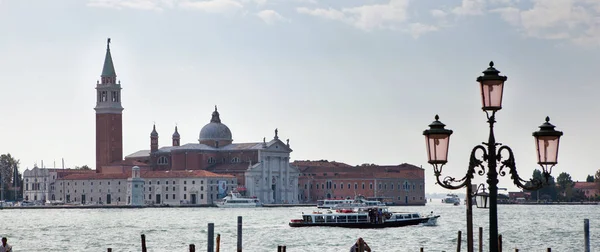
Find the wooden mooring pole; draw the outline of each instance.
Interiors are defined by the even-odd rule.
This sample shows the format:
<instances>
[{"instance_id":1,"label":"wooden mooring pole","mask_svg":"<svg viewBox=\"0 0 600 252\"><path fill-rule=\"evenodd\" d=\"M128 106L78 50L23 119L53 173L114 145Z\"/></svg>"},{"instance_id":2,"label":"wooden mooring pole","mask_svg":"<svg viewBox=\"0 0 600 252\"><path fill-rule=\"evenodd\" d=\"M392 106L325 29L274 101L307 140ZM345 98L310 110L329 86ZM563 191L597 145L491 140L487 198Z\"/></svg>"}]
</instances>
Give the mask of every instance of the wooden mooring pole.
<instances>
[{"instance_id":1,"label":"wooden mooring pole","mask_svg":"<svg viewBox=\"0 0 600 252\"><path fill-rule=\"evenodd\" d=\"M214 223L208 223L208 235L207 252L214 252Z\"/></svg>"},{"instance_id":2,"label":"wooden mooring pole","mask_svg":"<svg viewBox=\"0 0 600 252\"><path fill-rule=\"evenodd\" d=\"M112 248L108 248L107 251L108 252L112 252Z\"/></svg>"},{"instance_id":3,"label":"wooden mooring pole","mask_svg":"<svg viewBox=\"0 0 600 252\"><path fill-rule=\"evenodd\" d=\"M420 249L420 252L424 252L424 248L422 246Z\"/></svg>"},{"instance_id":4,"label":"wooden mooring pole","mask_svg":"<svg viewBox=\"0 0 600 252\"><path fill-rule=\"evenodd\" d=\"M216 252L220 252L220 234L217 234L216 243Z\"/></svg>"},{"instance_id":5,"label":"wooden mooring pole","mask_svg":"<svg viewBox=\"0 0 600 252\"><path fill-rule=\"evenodd\" d=\"M483 252L483 245L482 247L483 243L482 241L483 239L483 228L481 227L479 227L479 252Z\"/></svg>"},{"instance_id":6,"label":"wooden mooring pole","mask_svg":"<svg viewBox=\"0 0 600 252\"><path fill-rule=\"evenodd\" d=\"M238 216L237 223L237 252L242 252L242 216Z\"/></svg>"},{"instance_id":7,"label":"wooden mooring pole","mask_svg":"<svg viewBox=\"0 0 600 252\"><path fill-rule=\"evenodd\" d=\"M590 252L590 241L589 224L589 219L584 219L584 236L585 252Z\"/></svg>"},{"instance_id":8,"label":"wooden mooring pole","mask_svg":"<svg viewBox=\"0 0 600 252\"><path fill-rule=\"evenodd\" d=\"M501 252L502 252L502 235L499 235L498 238L498 251Z\"/></svg>"},{"instance_id":9,"label":"wooden mooring pole","mask_svg":"<svg viewBox=\"0 0 600 252\"><path fill-rule=\"evenodd\" d=\"M462 237L461 233L462 233L459 229L458 233L457 244L457 252L460 252L461 250L461 245Z\"/></svg>"},{"instance_id":10,"label":"wooden mooring pole","mask_svg":"<svg viewBox=\"0 0 600 252\"><path fill-rule=\"evenodd\" d=\"M189 252L195 252L195 245L193 244L189 244Z\"/></svg>"},{"instance_id":11,"label":"wooden mooring pole","mask_svg":"<svg viewBox=\"0 0 600 252\"><path fill-rule=\"evenodd\" d=\"M143 233L141 236L142 250L142 252L147 252L146 243L145 235Z\"/></svg>"}]
</instances>

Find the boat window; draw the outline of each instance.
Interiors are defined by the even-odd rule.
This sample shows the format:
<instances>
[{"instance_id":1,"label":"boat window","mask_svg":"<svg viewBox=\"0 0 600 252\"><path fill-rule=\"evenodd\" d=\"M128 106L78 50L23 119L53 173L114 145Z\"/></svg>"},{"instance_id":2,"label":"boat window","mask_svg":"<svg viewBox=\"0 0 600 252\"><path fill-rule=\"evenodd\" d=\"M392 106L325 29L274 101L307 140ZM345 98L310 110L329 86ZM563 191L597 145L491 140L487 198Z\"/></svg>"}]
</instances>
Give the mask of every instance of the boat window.
<instances>
[{"instance_id":1,"label":"boat window","mask_svg":"<svg viewBox=\"0 0 600 252\"><path fill-rule=\"evenodd\" d=\"M405 218L401 215L396 215L396 219L403 219Z\"/></svg>"},{"instance_id":2,"label":"boat window","mask_svg":"<svg viewBox=\"0 0 600 252\"><path fill-rule=\"evenodd\" d=\"M303 216L304 221L307 222L312 223L312 216L308 215L304 215L306 216Z\"/></svg>"},{"instance_id":3,"label":"boat window","mask_svg":"<svg viewBox=\"0 0 600 252\"><path fill-rule=\"evenodd\" d=\"M415 218L419 218L419 215L417 214L412 214L412 217Z\"/></svg>"},{"instance_id":4,"label":"boat window","mask_svg":"<svg viewBox=\"0 0 600 252\"><path fill-rule=\"evenodd\" d=\"M328 215L327 217L326 215L326 222L336 222L334 216L332 216Z\"/></svg>"},{"instance_id":5,"label":"boat window","mask_svg":"<svg viewBox=\"0 0 600 252\"><path fill-rule=\"evenodd\" d=\"M357 220L357 216L355 215L349 215L348 217L347 215L348 222L356 222Z\"/></svg>"},{"instance_id":6,"label":"boat window","mask_svg":"<svg viewBox=\"0 0 600 252\"><path fill-rule=\"evenodd\" d=\"M337 221L338 222L347 222L347 216L338 216L336 217Z\"/></svg>"},{"instance_id":7,"label":"boat window","mask_svg":"<svg viewBox=\"0 0 600 252\"><path fill-rule=\"evenodd\" d=\"M366 215L359 215L358 218L358 222L368 222L368 219Z\"/></svg>"},{"instance_id":8,"label":"boat window","mask_svg":"<svg viewBox=\"0 0 600 252\"><path fill-rule=\"evenodd\" d=\"M325 221L324 216L315 216L315 222L320 223L324 222Z\"/></svg>"}]
</instances>

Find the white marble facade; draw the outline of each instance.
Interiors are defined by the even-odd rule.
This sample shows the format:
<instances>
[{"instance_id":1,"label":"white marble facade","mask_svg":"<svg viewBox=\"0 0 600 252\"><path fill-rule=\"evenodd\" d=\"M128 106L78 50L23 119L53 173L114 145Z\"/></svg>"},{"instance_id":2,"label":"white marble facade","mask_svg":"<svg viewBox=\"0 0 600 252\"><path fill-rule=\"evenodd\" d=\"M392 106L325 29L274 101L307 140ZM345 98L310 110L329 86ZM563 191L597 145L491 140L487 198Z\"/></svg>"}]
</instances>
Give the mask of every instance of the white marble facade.
<instances>
[{"instance_id":1,"label":"white marble facade","mask_svg":"<svg viewBox=\"0 0 600 252\"><path fill-rule=\"evenodd\" d=\"M245 184L248 196L256 196L262 203L273 204L293 204L298 203L298 179L299 173L298 169L290 165L289 161L291 149L276 138L267 144L264 149L259 151L259 158L260 162L250 166L245 173Z\"/></svg>"}]
</instances>

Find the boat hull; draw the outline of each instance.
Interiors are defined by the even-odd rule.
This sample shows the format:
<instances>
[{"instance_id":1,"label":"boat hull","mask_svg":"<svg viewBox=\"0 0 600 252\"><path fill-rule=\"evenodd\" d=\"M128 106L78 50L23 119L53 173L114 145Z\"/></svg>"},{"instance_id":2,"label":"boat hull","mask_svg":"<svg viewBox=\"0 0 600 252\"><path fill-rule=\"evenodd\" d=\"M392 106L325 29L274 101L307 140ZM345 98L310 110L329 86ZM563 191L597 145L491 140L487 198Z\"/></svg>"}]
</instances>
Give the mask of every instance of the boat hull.
<instances>
[{"instance_id":1,"label":"boat hull","mask_svg":"<svg viewBox=\"0 0 600 252\"><path fill-rule=\"evenodd\" d=\"M253 204L216 204L217 207L222 208L251 208L260 207L259 205Z\"/></svg>"},{"instance_id":2,"label":"boat hull","mask_svg":"<svg viewBox=\"0 0 600 252\"><path fill-rule=\"evenodd\" d=\"M332 227L355 228L361 228L370 229L381 228L398 227L423 224L431 223L432 218L434 223L440 215L437 216L407 220L389 221L382 223L372 223L364 222L356 223L358 222L350 223L343 223L329 222L319 223L297 222L290 222L289 225L291 227L311 227L315 226L324 227Z\"/></svg>"}]
</instances>

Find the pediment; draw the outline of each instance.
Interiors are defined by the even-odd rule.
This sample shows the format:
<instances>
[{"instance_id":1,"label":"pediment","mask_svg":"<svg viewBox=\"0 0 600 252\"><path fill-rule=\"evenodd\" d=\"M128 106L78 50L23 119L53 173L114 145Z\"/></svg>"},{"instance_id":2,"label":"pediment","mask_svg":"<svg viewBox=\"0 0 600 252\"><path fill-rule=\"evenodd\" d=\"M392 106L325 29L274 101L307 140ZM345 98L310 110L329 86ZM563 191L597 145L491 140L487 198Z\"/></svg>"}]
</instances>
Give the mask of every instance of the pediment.
<instances>
[{"instance_id":1,"label":"pediment","mask_svg":"<svg viewBox=\"0 0 600 252\"><path fill-rule=\"evenodd\" d=\"M290 148L284 143L282 141L278 139L274 139L267 144L266 150L270 151L281 152L292 152L292 149Z\"/></svg>"}]
</instances>

